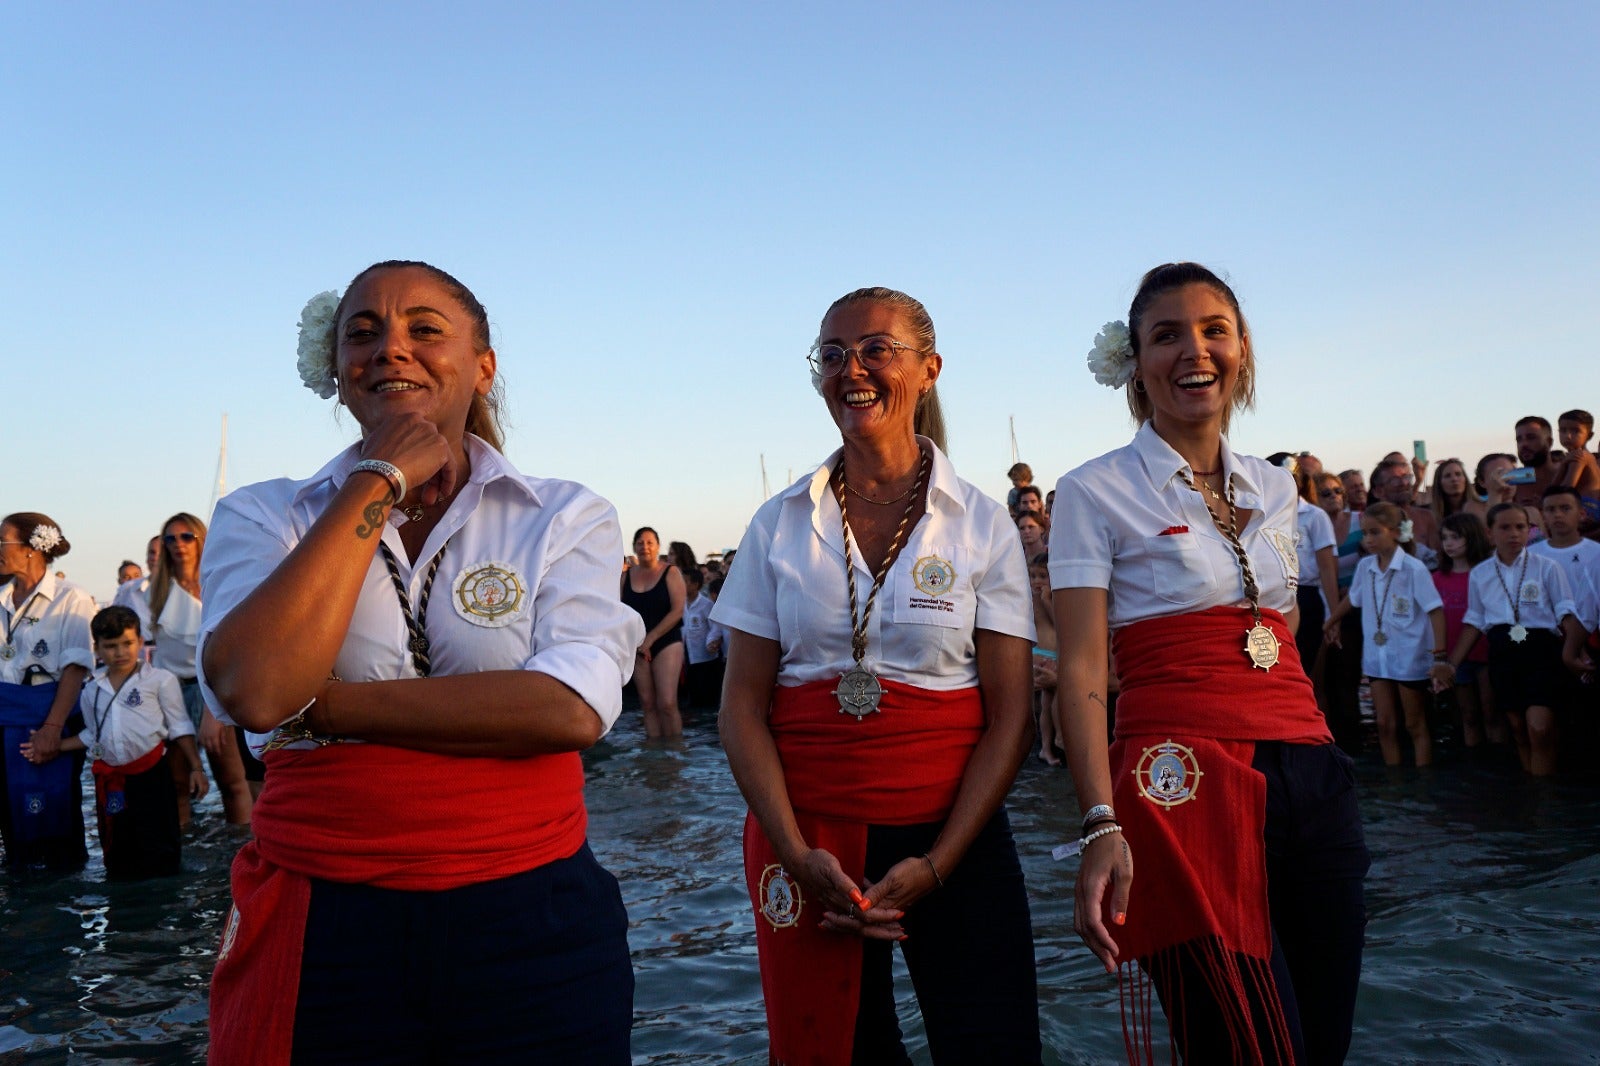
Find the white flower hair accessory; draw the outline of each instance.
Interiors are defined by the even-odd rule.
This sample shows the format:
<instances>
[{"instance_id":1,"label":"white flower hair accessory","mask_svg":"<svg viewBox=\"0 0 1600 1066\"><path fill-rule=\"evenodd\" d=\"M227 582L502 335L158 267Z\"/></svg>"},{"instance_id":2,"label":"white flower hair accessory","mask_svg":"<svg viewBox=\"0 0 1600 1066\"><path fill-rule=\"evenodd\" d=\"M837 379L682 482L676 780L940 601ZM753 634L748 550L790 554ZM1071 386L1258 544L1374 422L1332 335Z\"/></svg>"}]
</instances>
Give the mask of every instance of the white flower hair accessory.
<instances>
[{"instance_id":1,"label":"white flower hair accessory","mask_svg":"<svg viewBox=\"0 0 1600 1066\"><path fill-rule=\"evenodd\" d=\"M1398 542L1402 544L1413 542L1413 523L1411 519L1407 518L1402 520L1399 526L1398 533Z\"/></svg>"},{"instance_id":2,"label":"white flower hair accessory","mask_svg":"<svg viewBox=\"0 0 1600 1066\"><path fill-rule=\"evenodd\" d=\"M336 393L334 328L339 298L337 291L328 290L318 294L309 300L302 311L299 324L298 359L298 370L303 383L321 398L332 398Z\"/></svg>"},{"instance_id":3,"label":"white flower hair accessory","mask_svg":"<svg viewBox=\"0 0 1600 1066\"><path fill-rule=\"evenodd\" d=\"M1135 363L1130 334L1126 325L1119 320L1106 323L1096 336L1094 346L1088 355L1087 364L1099 384L1114 388L1121 388L1132 379L1135 369Z\"/></svg>"},{"instance_id":4,"label":"white flower hair accessory","mask_svg":"<svg viewBox=\"0 0 1600 1066\"><path fill-rule=\"evenodd\" d=\"M47 553L59 545L64 540L59 529L53 525L47 524L40 524L34 529L27 542L31 548L42 553Z\"/></svg>"}]
</instances>

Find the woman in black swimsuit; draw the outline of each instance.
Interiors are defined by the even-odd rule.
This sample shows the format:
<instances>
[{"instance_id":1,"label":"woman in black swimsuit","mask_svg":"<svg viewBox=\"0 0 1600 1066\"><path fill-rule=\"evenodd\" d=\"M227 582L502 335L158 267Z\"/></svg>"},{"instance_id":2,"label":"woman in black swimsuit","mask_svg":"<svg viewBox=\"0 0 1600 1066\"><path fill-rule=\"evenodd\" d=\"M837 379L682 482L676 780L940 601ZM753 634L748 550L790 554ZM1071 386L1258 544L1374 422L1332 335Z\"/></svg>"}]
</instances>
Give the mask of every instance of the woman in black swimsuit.
<instances>
[{"instance_id":1,"label":"woman in black swimsuit","mask_svg":"<svg viewBox=\"0 0 1600 1066\"><path fill-rule=\"evenodd\" d=\"M685 584L679 571L661 558L658 534L649 527L641 527L634 536L634 553L638 562L621 576L621 601L641 615L647 632L638 650L634 674L644 716L647 738L681 736L682 724L676 696L684 662L681 622L685 601Z\"/></svg>"}]
</instances>

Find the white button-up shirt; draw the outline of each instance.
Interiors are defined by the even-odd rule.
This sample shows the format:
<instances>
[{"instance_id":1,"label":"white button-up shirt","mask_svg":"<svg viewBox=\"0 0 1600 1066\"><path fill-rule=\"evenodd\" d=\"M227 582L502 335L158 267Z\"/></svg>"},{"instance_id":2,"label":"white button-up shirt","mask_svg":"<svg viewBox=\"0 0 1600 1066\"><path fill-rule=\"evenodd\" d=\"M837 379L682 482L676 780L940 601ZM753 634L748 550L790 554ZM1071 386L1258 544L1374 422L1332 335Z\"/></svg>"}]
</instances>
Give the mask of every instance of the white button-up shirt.
<instances>
[{"instance_id":1,"label":"white button-up shirt","mask_svg":"<svg viewBox=\"0 0 1600 1066\"><path fill-rule=\"evenodd\" d=\"M0 585L0 636L11 648L11 658L0 658L0 682L20 683L31 665L39 665L53 680L59 680L63 669L71 664L91 669L94 663L89 623L98 608L89 593L47 571L34 590L21 604L14 604L11 584Z\"/></svg>"},{"instance_id":2,"label":"white button-up shirt","mask_svg":"<svg viewBox=\"0 0 1600 1066\"><path fill-rule=\"evenodd\" d=\"M910 532L881 589L867 626L866 666L880 676L930 690L950 690L976 685L975 628L1033 640L1035 635L1031 597L1020 540L1004 508L958 477L948 459L925 438L917 438L924 448L933 448L926 512ZM833 453L816 471L765 503L753 518L712 612L714 622L780 643L779 685L792 686L838 677L854 663L841 512L829 482L843 449ZM851 541L859 610L864 606L874 579Z\"/></svg>"},{"instance_id":3,"label":"white button-up shirt","mask_svg":"<svg viewBox=\"0 0 1600 1066\"><path fill-rule=\"evenodd\" d=\"M1556 548L1547 540L1528 545L1528 550L1537 555L1544 555L1558 564L1567 578L1574 602L1574 613L1585 630L1593 632L1600 624L1600 543L1581 538L1576 544L1563 548Z\"/></svg>"},{"instance_id":4,"label":"white button-up shirt","mask_svg":"<svg viewBox=\"0 0 1600 1066\"><path fill-rule=\"evenodd\" d=\"M609 503L577 483L524 476L502 455L469 434L466 441L472 473L412 563L397 530L407 519L395 508L381 536L394 555L413 606L419 603L430 562L443 549L425 620L434 677L513 668L544 673L562 682L583 698L609 730L621 711L621 687L628 681L644 630L639 615L621 603L616 592L623 551L617 515ZM310 479L263 482L234 492L218 503L201 566L205 596L198 654L202 664L205 641L217 624L268 576L309 531L360 459L358 444L339 455ZM410 636L385 561L375 554L334 668L340 678L354 682L417 677L409 648ZM208 707L220 707L202 672L200 677ZM271 734L247 734L253 749L261 751ZM285 708L286 719L299 708Z\"/></svg>"},{"instance_id":5,"label":"white button-up shirt","mask_svg":"<svg viewBox=\"0 0 1600 1066\"><path fill-rule=\"evenodd\" d=\"M113 766L126 765L146 754L160 741L195 735L186 711L178 680L171 672L142 663L117 691L111 683L104 667L96 671L82 691L79 705L86 723L80 737L92 750L97 743L103 750L99 758Z\"/></svg>"},{"instance_id":6,"label":"white button-up shirt","mask_svg":"<svg viewBox=\"0 0 1600 1066\"><path fill-rule=\"evenodd\" d=\"M1301 587L1320 588L1320 574L1317 561L1317 553L1324 548L1336 548L1337 544L1331 519L1325 511L1301 498L1297 504L1295 545L1299 562L1299 579Z\"/></svg>"},{"instance_id":7,"label":"white button-up shirt","mask_svg":"<svg viewBox=\"0 0 1600 1066\"><path fill-rule=\"evenodd\" d=\"M1057 485L1049 549L1051 588L1107 588L1109 624L1113 629L1141 620L1196 612L1218 606L1247 606L1240 566L1233 548L1217 529L1199 493L1186 486L1180 474L1199 485L1185 460L1146 423L1129 444L1090 461L1063 476ZM1259 590L1259 606L1285 612L1294 607L1300 572L1295 542L1298 497L1290 474L1257 458L1234 453L1224 437L1221 447L1224 476L1233 484L1236 508L1253 512L1240 534Z\"/></svg>"},{"instance_id":8,"label":"white button-up shirt","mask_svg":"<svg viewBox=\"0 0 1600 1066\"><path fill-rule=\"evenodd\" d=\"M1549 557L1526 550L1510 565L1503 564L1496 554L1472 568L1469 576L1468 606L1462 621L1484 632L1496 625L1520 624L1530 630L1545 629L1560 633L1560 619L1566 615L1576 615L1574 601L1564 573ZM1517 601L1515 608L1507 595L1508 591Z\"/></svg>"},{"instance_id":9,"label":"white button-up shirt","mask_svg":"<svg viewBox=\"0 0 1600 1066\"><path fill-rule=\"evenodd\" d=\"M1420 560L1399 549L1392 556L1387 570L1381 569L1376 555L1361 558L1348 593L1352 606L1360 608L1363 631L1363 672L1370 678L1403 681L1424 680L1430 675L1434 642L1429 613L1444 606L1427 568ZM1374 639L1380 625L1386 639L1381 646Z\"/></svg>"}]
</instances>

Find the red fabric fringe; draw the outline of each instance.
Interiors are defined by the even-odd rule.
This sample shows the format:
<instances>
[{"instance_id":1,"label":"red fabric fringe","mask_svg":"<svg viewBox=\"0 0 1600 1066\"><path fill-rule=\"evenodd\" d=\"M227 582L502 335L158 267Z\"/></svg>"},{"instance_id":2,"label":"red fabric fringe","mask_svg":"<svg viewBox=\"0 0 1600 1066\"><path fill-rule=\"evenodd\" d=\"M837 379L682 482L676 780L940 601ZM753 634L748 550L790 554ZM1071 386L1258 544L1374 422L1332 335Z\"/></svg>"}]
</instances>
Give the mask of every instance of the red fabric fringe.
<instances>
[{"instance_id":1,"label":"red fabric fringe","mask_svg":"<svg viewBox=\"0 0 1600 1066\"><path fill-rule=\"evenodd\" d=\"M1235 1048L1234 1062L1291 1061L1289 1029L1269 966L1272 944L1265 869L1265 778L1251 767L1256 741L1321 744L1332 740L1281 614L1263 610L1261 623L1271 628L1281 644L1279 663L1266 672L1254 666L1244 651L1245 634L1255 623L1248 608L1215 608L1206 611L1136 623L1117 631L1112 645L1121 689L1116 708L1116 739L1110 749L1114 800L1120 823L1138 862L1124 927L1113 927L1125 963L1118 969L1126 1045L1131 1062L1155 1062L1151 1028L1151 968L1163 975L1162 997L1169 1005L1185 998L1177 963L1183 959L1205 976L1209 996L1221 1005ZM1156 801L1139 775L1147 757L1169 741L1192 751L1191 798L1169 806ZM1253 1017L1250 1002L1262 1004L1262 1018Z\"/></svg>"}]
</instances>

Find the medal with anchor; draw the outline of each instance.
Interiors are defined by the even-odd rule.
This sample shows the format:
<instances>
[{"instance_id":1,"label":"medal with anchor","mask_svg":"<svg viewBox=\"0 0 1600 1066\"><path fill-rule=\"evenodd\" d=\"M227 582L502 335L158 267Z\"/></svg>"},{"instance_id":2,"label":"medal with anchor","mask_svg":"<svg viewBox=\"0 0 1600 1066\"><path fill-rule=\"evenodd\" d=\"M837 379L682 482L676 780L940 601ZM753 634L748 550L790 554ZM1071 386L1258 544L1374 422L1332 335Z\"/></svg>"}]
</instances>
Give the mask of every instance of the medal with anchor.
<instances>
[{"instance_id":1,"label":"medal with anchor","mask_svg":"<svg viewBox=\"0 0 1600 1066\"><path fill-rule=\"evenodd\" d=\"M1247 553L1238 537L1237 516L1234 487L1231 476L1227 480L1225 498L1228 520L1226 525L1207 507L1213 523L1235 553L1241 572L1243 587L1253 615L1253 626L1245 632L1244 650L1253 667L1268 671L1280 662L1280 642L1271 629L1263 624L1259 604L1259 589ZM1178 475L1191 490L1198 493L1202 490L1180 470ZM1206 486L1213 497L1217 497L1217 493Z\"/></svg>"},{"instance_id":2,"label":"medal with anchor","mask_svg":"<svg viewBox=\"0 0 1600 1066\"><path fill-rule=\"evenodd\" d=\"M921 489L928 473L930 458L925 451L903 516L876 575L861 617L857 618L857 597L842 457L838 467L836 492L840 508L852 626L852 647L853 665L841 675L834 694L839 703L840 713L854 716L858 721L879 710L883 689L880 681L865 665L868 623L877 596L896 557L921 496Z\"/></svg>"}]
</instances>

